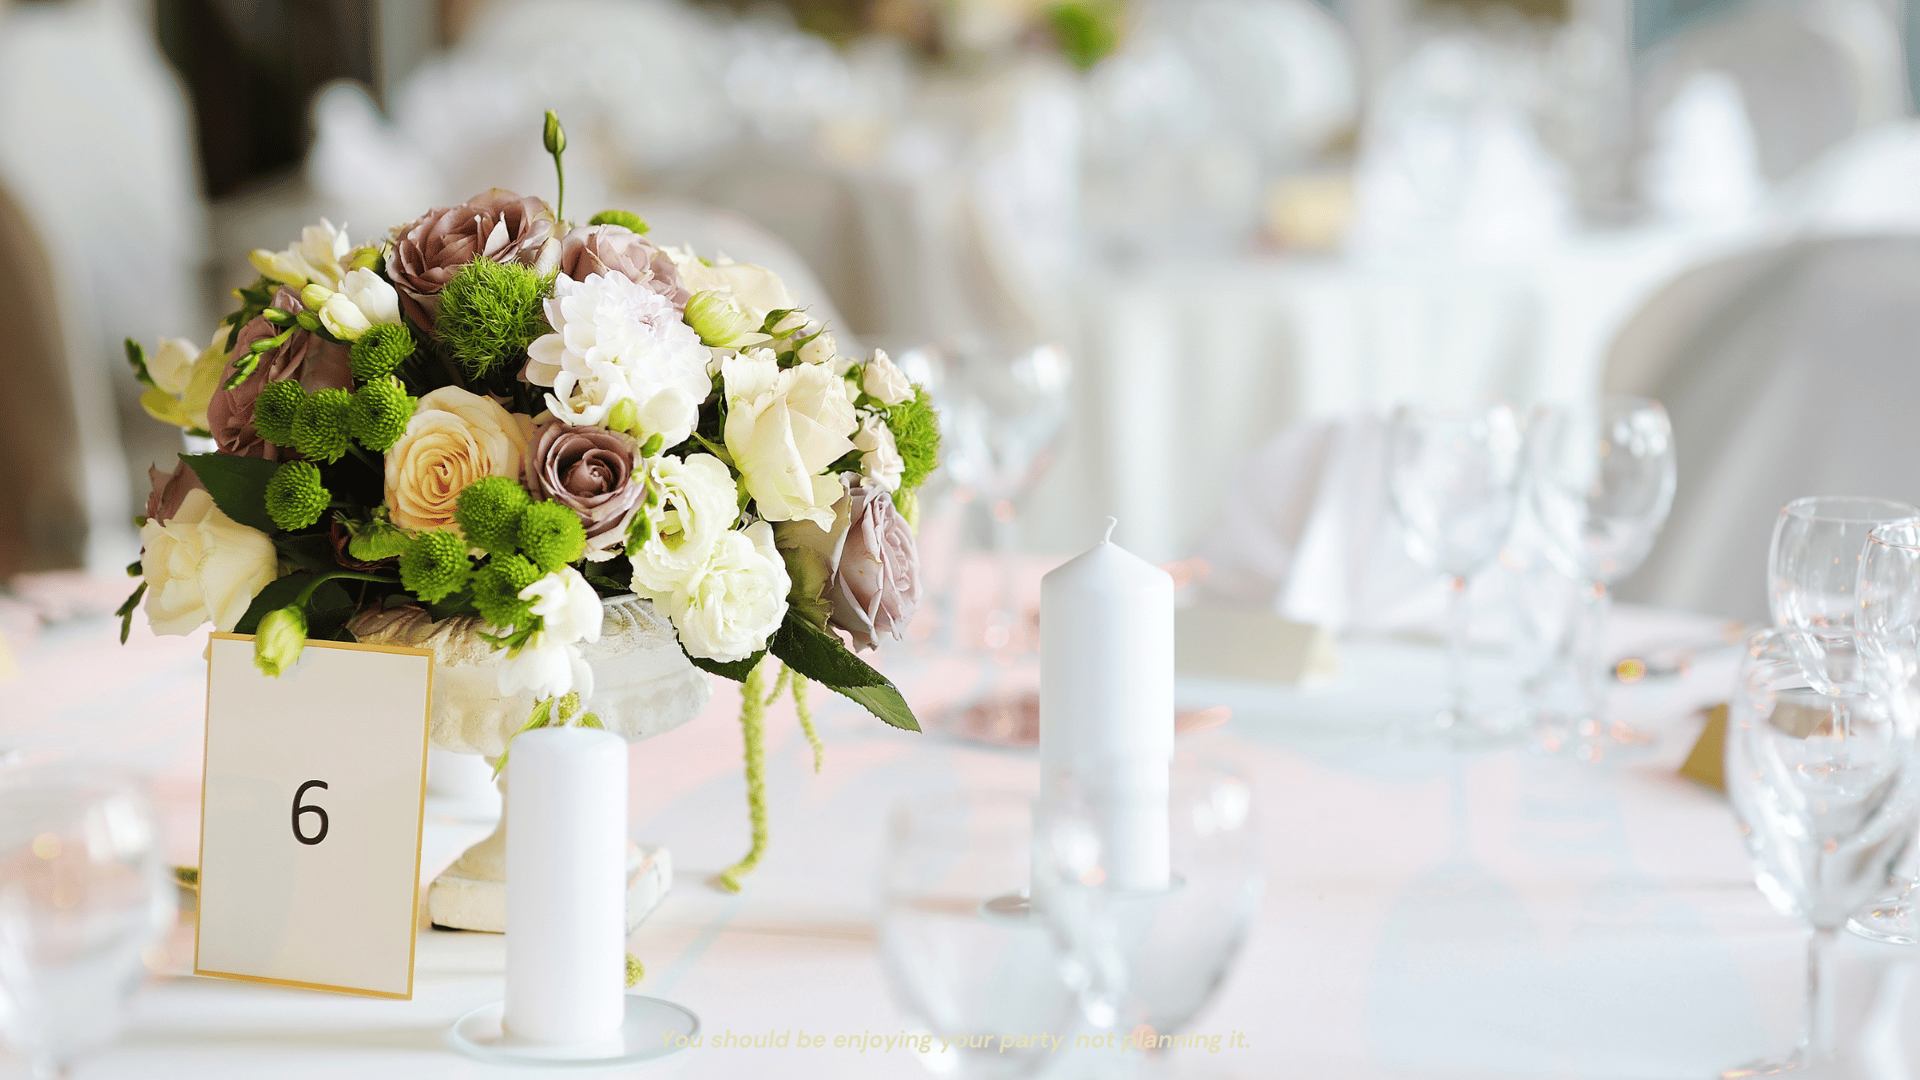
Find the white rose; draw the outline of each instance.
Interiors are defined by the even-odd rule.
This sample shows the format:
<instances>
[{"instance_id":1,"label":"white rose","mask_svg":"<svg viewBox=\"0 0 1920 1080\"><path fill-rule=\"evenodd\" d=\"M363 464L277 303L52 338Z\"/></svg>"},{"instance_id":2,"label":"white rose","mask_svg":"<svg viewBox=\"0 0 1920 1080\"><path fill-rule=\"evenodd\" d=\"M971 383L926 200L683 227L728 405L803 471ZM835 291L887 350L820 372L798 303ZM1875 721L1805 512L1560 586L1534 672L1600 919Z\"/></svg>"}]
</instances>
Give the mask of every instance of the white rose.
<instances>
[{"instance_id":1,"label":"white rose","mask_svg":"<svg viewBox=\"0 0 1920 1080\"><path fill-rule=\"evenodd\" d=\"M725 443L762 518L771 521L806 519L825 527L832 521L832 505L842 494L839 479L820 473L854 447L849 437L859 423L839 379L821 365L801 365L784 370L763 349L725 359L722 372L729 409L723 432Z\"/></svg>"},{"instance_id":2,"label":"white rose","mask_svg":"<svg viewBox=\"0 0 1920 1080\"><path fill-rule=\"evenodd\" d=\"M772 527L762 520L741 531L727 531L714 546L707 562L683 587L674 591L666 601L669 617L680 633L681 641L692 655L727 663L747 659L764 648L785 617L790 581L784 562L775 547Z\"/></svg>"},{"instance_id":3,"label":"white rose","mask_svg":"<svg viewBox=\"0 0 1920 1080\"><path fill-rule=\"evenodd\" d=\"M544 308L554 332L532 342L524 375L530 382L552 388L545 401L556 417L573 426L602 426L620 401L632 401L639 419L633 433L641 442L658 433L668 447L687 440L698 420L698 407L712 389L707 366L712 355L665 297L618 274L591 274L582 283L560 275Z\"/></svg>"},{"instance_id":4,"label":"white rose","mask_svg":"<svg viewBox=\"0 0 1920 1080\"><path fill-rule=\"evenodd\" d=\"M264 276L297 289L311 283L337 290L343 278L342 260L351 252L351 245L344 227L336 229L324 217L319 224L306 226L299 241L280 253L258 248L250 253L249 260Z\"/></svg>"},{"instance_id":5,"label":"white rose","mask_svg":"<svg viewBox=\"0 0 1920 1080\"><path fill-rule=\"evenodd\" d=\"M178 511L164 525L150 520L140 529L144 548L140 562L148 588L144 609L153 632L163 635L185 635L210 620L218 631L231 632L259 592L277 577L278 561L274 545L266 534L238 523L220 511L206 491L195 488L186 495Z\"/></svg>"},{"instance_id":6,"label":"white rose","mask_svg":"<svg viewBox=\"0 0 1920 1080\"><path fill-rule=\"evenodd\" d=\"M502 696L512 696L525 692L537 699L563 696L570 692L578 692L583 699L591 696L594 688L592 667L586 663L577 646L556 641L543 631L535 634L517 653L505 659L497 666L496 685Z\"/></svg>"},{"instance_id":7,"label":"white rose","mask_svg":"<svg viewBox=\"0 0 1920 1080\"><path fill-rule=\"evenodd\" d=\"M652 463L651 480L661 499L652 534L632 558L632 587L637 594L658 599L685 584L709 560L714 545L730 530L739 513L737 489L731 473L725 464L711 454L694 454L683 460L663 456Z\"/></svg>"},{"instance_id":8,"label":"white rose","mask_svg":"<svg viewBox=\"0 0 1920 1080\"><path fill-rule=\"evenodd\" d=\"M914 396L914 389L912 384L884 350L875 350L873 358L865 367L862 377L862 389L871 397L887 406L900 405Z\"/></svg>"},{"instance_id":9,"label":"white rose","mask_svg":"<svg viewBox=\"0 0 1920 1080\"><path fill-rule=\"evenodd\" d=\"M564 567L530 584L518 594L518 599L531 601L531 612L542 619L542 632L552 641L564 644L599 641L602 629L603 607L595 590L578 571L570 567Z\"/></svg>"},{"instance_id":10,"label":"white rose","mask_svg":"<svg viewBox=\"0 0 1920 1080\"><path fill-rule=\"evenodd\" d=\"M802 363L817 364L826 364L836 357L836 343L831 333L822 330L809 338L797 351L797 357Z\"/></svg>"},{"instance_id":11,"label":"white rose","mask_svg":"<svg viewBox=\"0 0 1920 1080\"><path fill-rule=\"evenodd\" d=\"M895 437L882 416L870 413L863 418L859 429L852 439L854 446L861 451L861 475L871 484L882 488L891 493L899 490L904 472L904 461L898 451Z\"/></svg>"},{"instance_id":12,"label":"white rose","mask_svg":"<svg viewBox=\"0 0 1920 1080\"><path fill-rule=\"evenodd\" d=\"M454 515L459 494L474 481L489 475L521 478L532 433L531 419L509 412L489 399L450 385L421 396L404 433L385 455L385 500L393 524L411 531L446 528L457 530Z\"/></svg>"}]
</instances>

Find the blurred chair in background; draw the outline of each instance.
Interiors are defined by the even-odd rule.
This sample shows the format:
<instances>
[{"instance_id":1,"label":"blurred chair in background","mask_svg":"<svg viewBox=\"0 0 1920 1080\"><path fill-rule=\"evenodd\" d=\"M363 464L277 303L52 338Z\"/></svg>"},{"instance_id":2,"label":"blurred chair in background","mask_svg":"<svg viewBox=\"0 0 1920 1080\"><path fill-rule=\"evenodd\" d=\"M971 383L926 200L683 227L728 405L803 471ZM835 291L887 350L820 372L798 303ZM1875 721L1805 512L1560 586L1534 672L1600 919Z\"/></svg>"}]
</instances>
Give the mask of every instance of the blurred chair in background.
<instances>
[{"instance_id":1,"label":"blurred chair in background","mask_svg":"<svg viewBox=\"0 0 1920 1080\"><path fill-rule=\"evenodd\" d=\"M1875 495L1912 502L1920 499L1920 427L1913 422L1913 403L1920 400L1920 367L1912 358L1920 333L1920 237L1812 238L1730 257L1684 273L1661 291L1621 333L1609 358L1605 387L1661 399L1671 414L1679 464L1678 495L1671 518L1643 568L1619 589L1621 599L1767 623L1766 570L1771 528L1782 504L1809 494Z\"/></svg>"}]
</instances>

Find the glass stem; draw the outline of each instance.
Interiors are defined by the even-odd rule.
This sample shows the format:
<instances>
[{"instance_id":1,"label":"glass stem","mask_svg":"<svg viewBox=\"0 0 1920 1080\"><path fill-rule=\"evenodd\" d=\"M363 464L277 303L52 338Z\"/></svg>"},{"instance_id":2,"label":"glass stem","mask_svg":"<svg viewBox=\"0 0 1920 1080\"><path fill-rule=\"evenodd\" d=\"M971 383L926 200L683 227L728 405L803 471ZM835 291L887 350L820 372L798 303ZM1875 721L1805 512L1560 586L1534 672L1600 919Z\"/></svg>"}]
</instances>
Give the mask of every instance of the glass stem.
<instances>
[{"instance_id":1,"label":"glass stem","mask_svg":"<svg viewBox=\"0 0 1920 1080\"><path fill-rule=\"evenodd\" d=\"M1808 951L1808 984L1804 1042L1807 1056L1811 1061L1831 1061L1836 1055L1835 1008L1836 979L1835 956L1838 930L1830 928L1816 928L1812 931Z\"/></svg>"},{"instance_id":2,"label":"glass stem","mask_svg":"<svg viewBox=\"0 0 1920 1080\"><path fill-rule=\"evenodd\" d=\"M1612 597L1606 585L1598 580L1582 584L1580 595L1582 606L1574 651L1575 675L1578 698L1577 720L1604 723L1605 683L1608 666L1605 645L1605 633Z\"/></svg>"},{"instance_id":3,"label":"glass stem","mask_svg":"<svg viewBox=\"0 0 1920 1080\"><path fill-rule=\"evenodd\" d=\"M1018 592L1017 517L1012 504L1010 500L996 503L990 508L992 523L992 540L999 583L998 605L990 620L990 626L998 625L1006 636L998 645L989 644L995 650L1011 647L1017 651L1020 647L1020 606Z\"/></svg>"},{"instance_id":4,"label":"glass stem","mask_svg":"<svg viewBox=\"0 0 1920 1080\"><path fill-rule=\"evenodd\" d=\"M1468 578L1456 574L1448 581L1447 620L1447 655L1448 707L1453 725L1457 726L1466 723L1469 706L1469 693L1467 673L1467 658L1471 620L1471 609Z\"/></svg>"}]
</instances>

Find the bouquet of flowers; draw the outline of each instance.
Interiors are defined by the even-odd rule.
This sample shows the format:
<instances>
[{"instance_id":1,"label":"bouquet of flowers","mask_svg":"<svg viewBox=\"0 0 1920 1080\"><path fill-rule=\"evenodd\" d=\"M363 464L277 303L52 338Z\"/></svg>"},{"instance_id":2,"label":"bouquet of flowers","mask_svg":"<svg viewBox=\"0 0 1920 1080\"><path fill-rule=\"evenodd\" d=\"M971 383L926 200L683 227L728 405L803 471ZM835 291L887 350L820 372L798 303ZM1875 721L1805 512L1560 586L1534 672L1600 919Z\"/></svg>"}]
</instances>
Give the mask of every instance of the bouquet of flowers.
<instances>
[{"instance_id":1,"label":"bouquet of flowers","mask_svg":"<svg viewBox=\"0 0 1920 1080\"><path fill-rule=\"evenodd\" d=\"M578 645L599 639L603 597L633 592L665 614L694 664L745 683L750 765L755 764L762 660L769 653L788 668L803 713L806 680L822 682L898 728L919 729L900 693L852 651L901 634L917 607L916 490L935 464L940 434L927 396L881 351L862 361L839 356L833 335L767 269L654 244L635 214L607 210L580 227L564 221L564 173L558 206L498 189L426 214L361 247L323 219L286 250L253 252L260 274L204 351L183 340L127 349L151 415L214 441L214 453L186 455L170 474L155 471L142 528L141 584L123 608L122 640L140 597L155 633L185 634L203 624L254 635L256 664L275 676L297 660L309 636L349 640L355 615L414 604L437 619L476 615L502 659L499 690L539 700L528 727L580 717L594 687ZM566 137L550 112L544 137L558 172Z\"/></svg>"}]
</instances>

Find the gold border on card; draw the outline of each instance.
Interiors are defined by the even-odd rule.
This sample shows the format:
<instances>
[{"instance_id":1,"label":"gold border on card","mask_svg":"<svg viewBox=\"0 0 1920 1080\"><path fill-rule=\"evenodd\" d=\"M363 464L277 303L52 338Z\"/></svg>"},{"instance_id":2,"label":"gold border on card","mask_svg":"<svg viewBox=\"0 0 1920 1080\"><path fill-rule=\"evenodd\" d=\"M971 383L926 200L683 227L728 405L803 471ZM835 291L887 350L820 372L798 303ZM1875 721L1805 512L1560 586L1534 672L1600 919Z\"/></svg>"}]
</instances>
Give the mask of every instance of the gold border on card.
<instances>
[{"instance_id":1,"label":"gold border on card","mask_svg":"<svg viewBox=\"0 0 1920 1080\"><path fill-rule=\"evenodd\" d=\"M421 771L415 839L415 862L413 900L409 921L409 962L407 991L399 993L216 971L202 968L199 961L200 935L196 908L194 975L392 1000L410 1000L413 995L418 939L418 911L420 902L419 873L422 857L424 815L433 697L434 654L431 650L396 645L308 640L305 647L313 647L422 656L428 659L426 703L422 729ZM208 667L206 715L203 719L203 754L201 852L200 883L204 888L204 844L207 750L205 724L210 715L211 691L211 638L252 642L254 636L214 630L211 635L206 656Z\"/></svg>"}]
</instances>

